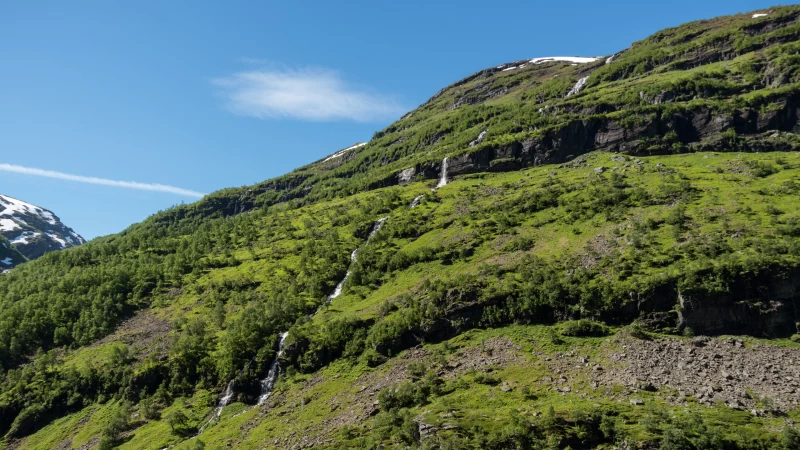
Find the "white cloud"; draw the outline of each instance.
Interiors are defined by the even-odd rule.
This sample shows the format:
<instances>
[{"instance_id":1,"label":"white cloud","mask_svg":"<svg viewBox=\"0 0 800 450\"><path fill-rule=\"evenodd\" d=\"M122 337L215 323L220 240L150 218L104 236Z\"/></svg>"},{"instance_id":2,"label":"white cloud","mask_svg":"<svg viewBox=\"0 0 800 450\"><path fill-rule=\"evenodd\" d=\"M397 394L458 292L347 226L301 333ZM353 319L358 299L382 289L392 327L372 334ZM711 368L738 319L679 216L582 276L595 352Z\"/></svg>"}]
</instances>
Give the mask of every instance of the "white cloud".
<instances>
[{"instance_id":1,"label":"white cloud","mask_svg":"<svg viewBox=\"0 0 800 450\"><path fill-rule=\"evenodd\" d=\"M114 180L76 175L59 172L3 163L0 163L0 171L12 172L17 173L58 179L86 183L140 190L162 192L201 198L206 194L198 192L168 185Z\"/></svg>"},{"instance_id":2,"label":"white cloud","mask_svg":"<svg viewBox=\"0 0 800 450\"><path fill-rule=\"evenodd\" d=\"M229 109L236 114L261 118L291 118L315 121L351 120L361 122L367 122L395 118L405 111L394 99L347 85L337 73L328 70L316 69L290 70L273 70L265 69L235 73L231 76L213 80L214 84L221 88Z\"/></svg>"}]
</instances>

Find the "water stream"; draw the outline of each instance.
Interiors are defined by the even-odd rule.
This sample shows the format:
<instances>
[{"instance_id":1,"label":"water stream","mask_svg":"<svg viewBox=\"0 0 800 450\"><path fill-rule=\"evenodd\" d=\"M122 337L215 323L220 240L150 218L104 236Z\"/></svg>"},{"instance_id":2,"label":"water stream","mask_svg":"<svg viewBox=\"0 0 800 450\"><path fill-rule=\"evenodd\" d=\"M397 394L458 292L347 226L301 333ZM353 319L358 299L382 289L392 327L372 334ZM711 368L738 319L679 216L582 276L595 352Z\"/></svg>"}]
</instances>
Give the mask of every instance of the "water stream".
<instances>
[{"instance_id":1,"label":"water stream","mask_svg":"<svg viewBox=\"0 0 800 450\"><path fill-rule=\"evenodd\" d=\"M270 396L274 389L274 385L280 373L280 365L279 360L283 353L285 340L288 335L288 331L281 333L278 349L278 353L272 363L266 378L261 383L261 394L258 400L258 405L262 405ZM336 286L333 293L327 298L326 305L330 303L341 294L345 283L353 271L349 268L345 276ZM373 238L388 218L388 216L376 221L367 239L367 242ZM351 253L351 267L357 260L358 248ZM317 311L311 314L308 318L313 318L322 308L321 306Z\"/></svg>"},{"instance_id":2,"label":"water stream","mask_svg":"<svg viewBox=\"0 0 800 450\"><path fill-rule=\"evenodd\" d=\"M288 331L281 333L278 348L279 348L278 352L271 365L266 378L261 381L261 393L258 400L258 405L263 404L270 396L273 390L275 382L279 374L280 367L279 366L279 359L282 355L284 348L284 344L285 340L288 335Z\"/></svg>"},{"instance_id":3,"label":"water stream","mask_svg":"<svg viewBox=\"0 0 800 450\"><path fill-rule=\"evenodd\" d=\"M447 175L448 165L448 159L449 158L445 157L442 162L441 178L440 179L436 186L436 188L440 188L444 186L448 183Z\"/></svg>"}]
</instances>

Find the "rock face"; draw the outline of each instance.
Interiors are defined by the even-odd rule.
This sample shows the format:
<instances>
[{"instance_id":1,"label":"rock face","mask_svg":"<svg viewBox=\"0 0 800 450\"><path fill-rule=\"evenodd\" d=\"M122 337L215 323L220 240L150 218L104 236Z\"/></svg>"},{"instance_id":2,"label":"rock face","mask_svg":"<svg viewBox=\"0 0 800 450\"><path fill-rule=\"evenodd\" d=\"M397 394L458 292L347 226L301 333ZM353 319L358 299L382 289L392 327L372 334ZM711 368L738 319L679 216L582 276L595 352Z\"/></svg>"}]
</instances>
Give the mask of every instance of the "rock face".
<instances>
[{"instance_id":1,"label":"rock face","mask_svg":"<svg viewBox=\"0 0 800 450\"><path fill-rule=\"evenodd\" d=\"M0 195L0 232L5 239L0 244L0 270L7 270L22 262L27 258L29 260L37 258L50 251L59 250L83 244L85 240L70 228L63 224L57 216L48 210L5 195ZM12 253L10 247L16 250L17 256ZM8 254L4 256L3 251Z\"/></svg>"}]
</instances>

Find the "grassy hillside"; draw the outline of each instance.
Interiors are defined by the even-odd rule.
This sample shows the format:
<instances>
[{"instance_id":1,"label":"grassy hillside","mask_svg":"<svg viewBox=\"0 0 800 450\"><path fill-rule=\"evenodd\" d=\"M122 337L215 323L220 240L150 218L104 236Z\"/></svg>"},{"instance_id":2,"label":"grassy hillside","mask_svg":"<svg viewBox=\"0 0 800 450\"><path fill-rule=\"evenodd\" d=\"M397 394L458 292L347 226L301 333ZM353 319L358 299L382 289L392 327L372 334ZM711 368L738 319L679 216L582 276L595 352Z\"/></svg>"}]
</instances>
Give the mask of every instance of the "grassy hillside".
<instances>
[{"instance_id":1,"label":"grassy hillside","mask_svg":"<svg viewBox=\"0 0 800 450\"><path fill-rule=\"evenodd\" d=\"M611 60L584 64L519 62L484 71L449 87L359 148L256 186L218 192L197 203L162 212L123 232L23 264L0 278L0 427L7 448L162 448L170 445L253 448L311 445L334 448L418 447L423 448L793 448L800 439L791 422L800 419L800 350L795 342L800 276L800 157L796 127L798 7L774 8L766 19L743 15L689 24L640 41ZM266 403L256 407L262 381L276 356L279 333L288 331L276 390ZM213 406L232 379L235 399L217 418ZM450 183L433 191L448 156ZM578 79L588 76L584 90L566 97ZM341 296L327 299L348 272ZM696 335L748 337L705 340ZM388 218L376 234L369 234L380 218Z\"/></svg>"}]
</instances>

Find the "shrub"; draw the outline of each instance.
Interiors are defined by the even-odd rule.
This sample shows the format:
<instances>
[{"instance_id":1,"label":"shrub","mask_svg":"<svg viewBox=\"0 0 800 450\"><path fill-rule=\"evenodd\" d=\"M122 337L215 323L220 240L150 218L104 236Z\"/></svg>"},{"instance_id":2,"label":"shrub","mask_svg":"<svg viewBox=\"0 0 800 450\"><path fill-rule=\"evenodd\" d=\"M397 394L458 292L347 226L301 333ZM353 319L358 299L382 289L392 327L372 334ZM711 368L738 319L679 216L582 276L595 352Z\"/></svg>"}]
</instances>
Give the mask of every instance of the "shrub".
<instances>
[{"instance_id":1,"label":"shrub","mask_svg":"<svg viewBox=\"0 0 800 450\"><path fill-rule=\"evenodd\" d=\"M681 431L675 428L668 428L664 433L659 450L693 450L693 447L691 443L684 435Z\"/></svg>"},{"instance_id":2,"label":"shrub","mask_svg":"<svg viewBox=\"0 0 800 450\"><path fill-rule=\"evenodd\" d=\"M604 324L584 319L576 321L570 321L565 323L562 328L561 333L566 336L581 337L598 337L607 336L609 333L609 329Z\"/></svg>"}]
</instances>

